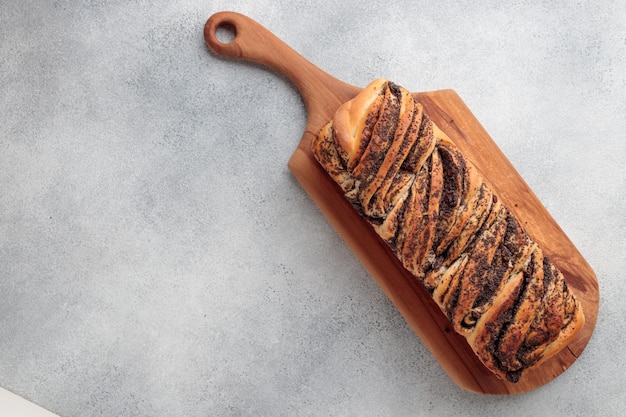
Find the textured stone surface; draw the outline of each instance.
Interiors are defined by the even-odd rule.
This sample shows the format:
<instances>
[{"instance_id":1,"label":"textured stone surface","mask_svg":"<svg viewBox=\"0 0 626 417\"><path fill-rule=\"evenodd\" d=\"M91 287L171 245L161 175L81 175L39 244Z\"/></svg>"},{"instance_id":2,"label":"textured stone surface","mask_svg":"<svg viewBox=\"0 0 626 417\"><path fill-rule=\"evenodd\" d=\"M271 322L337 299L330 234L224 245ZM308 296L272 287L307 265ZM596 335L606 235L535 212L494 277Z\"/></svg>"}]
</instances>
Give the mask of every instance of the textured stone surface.
<instances>
[{"instance_id":1,"label":"textured stone surface","mask_svg":"<svg viewBox=\"0 0 626 417\"><path fill-rule=\"evenodd\" d=\"M62 416L322 416L508 415L604 416L625 415L626 367L621 343L625 330L626 208L626 3L620 2L431 2L402 0L381 8L375 1L163 1L30 1L0 2L0 385ZM365 85L374 78L387 77L415 92L452 87L459 93L596 271L602 293L597 329L583 356L557 380L531 393L510 397L485 397L464 392L451 381L290 174L285 164L302 134L306 115L298 93L286 79L262 68L213 56L204 45L202 30L207 17L220 10L234 10L252 16L321 68L354 85Z\"/></svg>"}]
</instances>

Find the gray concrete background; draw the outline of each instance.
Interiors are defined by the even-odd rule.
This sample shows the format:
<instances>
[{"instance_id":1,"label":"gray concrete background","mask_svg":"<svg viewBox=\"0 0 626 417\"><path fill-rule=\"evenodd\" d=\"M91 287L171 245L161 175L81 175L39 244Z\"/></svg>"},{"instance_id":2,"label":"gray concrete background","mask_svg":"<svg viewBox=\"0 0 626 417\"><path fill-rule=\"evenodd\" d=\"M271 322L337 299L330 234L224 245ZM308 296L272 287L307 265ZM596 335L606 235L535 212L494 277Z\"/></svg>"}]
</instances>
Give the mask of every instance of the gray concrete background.
<instances>
[{"instance_id":1,"label":"gray concrete background","mask_svg":"<svg viewBox=\"0 0 626 417\"><path fill-rule=\"evenodd\" d=\"M625 416L626 368L624 359L626 240L626 4L622 1L517 1L433 2L404 0L380 6L370 0L322 1L27 1L0 2L0 385L62 416L415 416L423 415L512 416ZM236 10L258 20L310 60L344 81L363 86L376 77L387 77L415 92L451 88L458 92L593 267L601 285L601 303L596 332L582 357L557 380L531 393L509 397L480 396L463 391L451 381L290 174L285 165L303 132L306 114L297 90L284 78L257 66L219 58L207 52L201 32L207 17L220 10Z\"/></svg>"}]
</instances>

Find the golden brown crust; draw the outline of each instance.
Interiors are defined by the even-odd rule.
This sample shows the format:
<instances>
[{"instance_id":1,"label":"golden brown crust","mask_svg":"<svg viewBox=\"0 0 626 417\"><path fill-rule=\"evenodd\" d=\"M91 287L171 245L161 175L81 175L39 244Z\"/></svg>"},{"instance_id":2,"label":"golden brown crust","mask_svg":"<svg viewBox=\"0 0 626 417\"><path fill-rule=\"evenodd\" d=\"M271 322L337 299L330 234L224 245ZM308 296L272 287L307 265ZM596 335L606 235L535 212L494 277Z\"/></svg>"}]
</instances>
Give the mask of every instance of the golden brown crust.
<instances>
[{"instance_id":1,"label":"golden brown crust","mask_svg":"<svg viewBox=\"0 0 626 417\"><path fill-rule=\"evenodd\" d=\"M516 383L523 371L538 365L565 347L584 323L582 308L568 287L562 275L493 192L473 165L434 123L406 90L386 80L376 80L354 99L343 104L334 117L321 131L312 144L315 157L344 192L345 196L391 248L402 263L430 293L457 332L465 336L469 344L485 366L501 378Z\"/></svg>"}]
</instances>

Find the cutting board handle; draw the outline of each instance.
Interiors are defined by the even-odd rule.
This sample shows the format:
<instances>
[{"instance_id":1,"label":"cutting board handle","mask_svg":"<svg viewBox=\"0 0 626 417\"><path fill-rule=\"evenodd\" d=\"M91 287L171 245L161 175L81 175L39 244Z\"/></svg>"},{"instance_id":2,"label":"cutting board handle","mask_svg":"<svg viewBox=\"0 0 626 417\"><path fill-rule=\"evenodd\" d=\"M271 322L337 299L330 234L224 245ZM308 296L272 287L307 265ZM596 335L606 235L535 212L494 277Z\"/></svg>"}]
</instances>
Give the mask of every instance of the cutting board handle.
<instances>
[{"instance_id":1,"label":"cutting board handle","mask_svg":"<svg viewBox=\"0 0 626 417\"><path fill-rule=\"evenodd\" d=\"M204 30L205 41L210 50L219 55L258 63L271 68L287 77L298 89L304 101L309 119L307 125L321 126L321 120L314 120L320 113L325 116L332 115L340 104L354 97L360 89L336 79L313 64L298 53L264 27L252 19L239 13L226 11L217 13L211 16L206 23ZM229 42L222 42L218 37L218 29L231 30L234 34L234 38Z\"/></svg>"}]
</instances>

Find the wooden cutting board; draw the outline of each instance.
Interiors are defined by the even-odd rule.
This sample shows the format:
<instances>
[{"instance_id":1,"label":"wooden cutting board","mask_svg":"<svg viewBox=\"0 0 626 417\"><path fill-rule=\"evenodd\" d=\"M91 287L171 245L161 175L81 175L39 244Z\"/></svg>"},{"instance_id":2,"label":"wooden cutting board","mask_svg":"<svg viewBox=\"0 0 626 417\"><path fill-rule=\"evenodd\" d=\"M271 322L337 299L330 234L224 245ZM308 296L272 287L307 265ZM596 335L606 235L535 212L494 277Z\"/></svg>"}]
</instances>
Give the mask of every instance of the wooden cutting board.
<instances>
[{"instance_id":1,"label":"wooden cutting board","mask_svg":"<svg viewBox=\"0 0 626 417\"><path fill-rule=\"evenodd\" d=\"M205 26L204 34L208 47L216 54L266 65L289 78L302 95L308 115L305 131L288 165L296 178L358 257L452 379L460 386L470 391L489 394L509 394L525 392L546 384L566 370L580 355L589 341L596 323L599 300L598 280L588 264L454 90L414 93L416 100L421 103L433 122L443 130L478 168L497 195L522 222L530 236L539 244L563 273L567 282L583 305L586 321L583 328L566 348L534 370L525 372L517 384L502 381L483 366L462 336L453 331L448 320L428 294L400 263L388 247L348 203L339 188L314 159L310 143L321 127L331 119L339 106L356 95L362 88L347 84L329 75L308 61L258 23L243 15L232 12L220 12L210 17ZM218 40L218 29L229 30L234 36L230 43Z\"/></svg>"}]
</instances>

